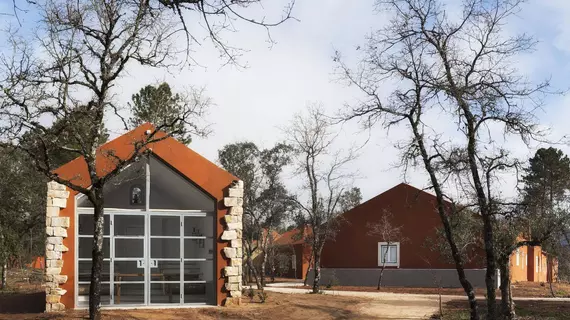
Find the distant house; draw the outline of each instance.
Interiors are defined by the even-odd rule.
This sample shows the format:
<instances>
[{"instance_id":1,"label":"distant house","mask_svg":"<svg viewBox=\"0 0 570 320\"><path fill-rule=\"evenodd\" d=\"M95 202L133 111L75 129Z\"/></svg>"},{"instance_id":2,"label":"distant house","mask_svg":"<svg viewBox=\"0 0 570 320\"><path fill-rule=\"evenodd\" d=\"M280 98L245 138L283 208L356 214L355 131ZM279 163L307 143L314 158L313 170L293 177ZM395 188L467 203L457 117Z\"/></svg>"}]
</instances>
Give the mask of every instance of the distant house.
<instances>
[{"instance_id":1,"label":"distant house","mask_svg":"<svg viewBox=\"0 0 570 320\"><path fill-rule=\"evenodd\" d=\"M436 209L436 196L406 184L402 183L348 211L343 214L344 221L334 241L327 242L322 253L321 267L323 283L328 283L333 278L342 285L355 286L376 286L378 271L382 264L380 251L389 250L383 282L385 286L437 287L460 287L454 264L434 247L434 241L443 241L437 231L441 226L441 221ZM548 267L546 256L539 247L523 247L511 257L511 272L513 281L546 281L547 275L552 273L554 266ZM378 222L387 211L391 213L391 225L401 227L401 232L405 241L392 243L388 246L380 237L368 235L369 224ZM304 266L308 267L310 249L304 241L291 236L282 237L277 241L281 246L294 248L295 258L303 257L303 261L295 263L299 266L294 274L295 278L304 278ZM483 251L478 257L465 264L467 277L475 287L485 287L485 267ZM300 234L297 230L290 233Z\"/></svg>"},{"instance_id":2,"label":"distant house","mask_svg":"<svg viewBox=\"0 0 570 320\"><path fill-rule=\"evenodd\" d=\"M302 233L299 229L294 229L283 233L275 240L274 244L278 258L279 264L275 267L277 268L276 272L278 276L301 279L303 279L309 267L311 250L309 245L306 243L305 238L308 234L309 230L307 227L306 233Z\"/></svg>"}]
</instances>

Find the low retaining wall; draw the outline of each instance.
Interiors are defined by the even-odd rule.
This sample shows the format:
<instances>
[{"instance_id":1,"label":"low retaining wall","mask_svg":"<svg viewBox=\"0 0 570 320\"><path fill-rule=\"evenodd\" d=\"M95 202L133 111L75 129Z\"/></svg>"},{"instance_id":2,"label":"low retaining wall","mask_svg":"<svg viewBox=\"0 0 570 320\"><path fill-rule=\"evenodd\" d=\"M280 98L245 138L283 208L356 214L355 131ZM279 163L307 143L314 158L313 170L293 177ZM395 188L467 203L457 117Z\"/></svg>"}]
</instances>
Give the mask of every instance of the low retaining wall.
<instances>
[{"instance_id":1,"label":"low retaining wall","mask_svg":"<svg viewBox=\"0 0 570 320\"><path fill-rule=\"evenodd\" d=\"M456 269L385 269L382 284L383 286L402 287L439 287L450 288L461 287ZM333 268L321 268L321 284L326 285L332 282L336 282L336 285L347 286L376 286L381 269L355 269ZM465 271L467 278L474 287L485 287L485 269L467 269ZM314 271L309 272L309 283L312 283L314 276Z\"/></svg>"}]
</instances>

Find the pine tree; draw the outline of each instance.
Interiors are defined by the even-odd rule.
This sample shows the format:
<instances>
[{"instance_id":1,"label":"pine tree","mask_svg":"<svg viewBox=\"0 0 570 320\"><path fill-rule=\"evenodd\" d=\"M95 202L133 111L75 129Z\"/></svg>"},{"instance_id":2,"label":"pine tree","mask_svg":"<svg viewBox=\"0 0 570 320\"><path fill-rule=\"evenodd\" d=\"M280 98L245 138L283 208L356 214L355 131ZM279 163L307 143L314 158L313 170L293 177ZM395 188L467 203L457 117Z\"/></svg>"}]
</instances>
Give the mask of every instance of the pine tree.
<instances>
[{"instance_id":1,"label":"pine tree","mask_svg":"<svg viewBox=\"0 0 570 320\"><path fill-rule=\"evenodd\" d=\"M164 82L156 86L148 85L140 89L140 91L132 96L132 101L131 106L133 115L130 119L130 124L135 127L145 122L149 122L158 127L172 127L173 137L179 141L187 145L191 143L192 139L192 132L191 128L198 129L195 125L184 121L180 121L180 117L188 110L194 110L198 113L202 113L201 109L208 103L207 99L203 100L199 91L193 91L191 97L186 97L178 93L174 93L168 83ZM201 135L205 133L193 131L194 134ZM189 103L194 107L188 108ZM172 126L175 122L176 126Z\"/></svg>"}]
</instances>

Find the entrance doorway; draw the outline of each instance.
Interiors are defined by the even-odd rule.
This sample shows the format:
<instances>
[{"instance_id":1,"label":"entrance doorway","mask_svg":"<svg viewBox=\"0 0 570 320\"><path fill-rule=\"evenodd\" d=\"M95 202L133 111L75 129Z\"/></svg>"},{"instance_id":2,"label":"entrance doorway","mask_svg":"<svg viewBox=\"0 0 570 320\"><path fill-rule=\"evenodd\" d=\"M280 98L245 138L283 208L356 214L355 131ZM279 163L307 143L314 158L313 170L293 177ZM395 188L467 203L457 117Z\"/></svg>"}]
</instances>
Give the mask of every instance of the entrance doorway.
<instances>
[{"instance_id":1,"label":"entrance doorway","mask_svg":"<svg viewBox=\"0 0 570 320\"><path fill-rule=\"evenodd\" d=\"M119 306L179 304L215 304L214 265L213 216L205 212L182 213L160 212L155 211L134 213L108 209L105 215L104 257L102 277L102 304ZM79 217L78 252L78 305L87 305L91 267L92 226L93 210L80 208L78 212Z\"/></svg>"},{"instance_id":2,"label":"entrance doorway","mask_svg":"<svg viewBox=\"0 0 570 320\"><path fill-rule=\"evenodd\" d=\"M157 306L191 304L216 304L214 266L215 202L201 190L153 157L150 157L132 166L119 175L115 184L106 192L105 203L114 207L105 209L102 280L101 299L103 306ZM76 255L76 306L87 307L91 269L91 256L93 237L93 209L86 199L78 197L76 212L76 241L78 248ZM174 188L171 193L168 188Z\"/></svg>"}]
</instances>

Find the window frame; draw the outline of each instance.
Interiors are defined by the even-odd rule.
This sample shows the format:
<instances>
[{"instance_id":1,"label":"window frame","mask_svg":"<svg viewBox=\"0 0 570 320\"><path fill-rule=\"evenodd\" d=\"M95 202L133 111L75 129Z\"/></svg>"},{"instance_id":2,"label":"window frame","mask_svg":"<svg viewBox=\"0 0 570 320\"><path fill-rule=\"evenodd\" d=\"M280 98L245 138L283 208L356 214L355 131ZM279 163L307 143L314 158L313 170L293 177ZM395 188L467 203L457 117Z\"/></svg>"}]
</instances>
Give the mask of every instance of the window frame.
<instances>
[{"instance_id":1,"label":"window frame","mask_svg":"<svg viewBox=\"0 0 570 320\"><path fill-rule=\"evenodd\" d=\"M387 267L395 267L399 268L400 266L400 242L378 242L377 253L378 259L377 259L379 268L380 267L384 266L383 265ZM382 246L388 246L388 250L390 245L391 246L395 246L396 248L397 255L396 260L396 262L386 262L385 264L381 261L382 259Z\"/></svg>"}]
</instances>

